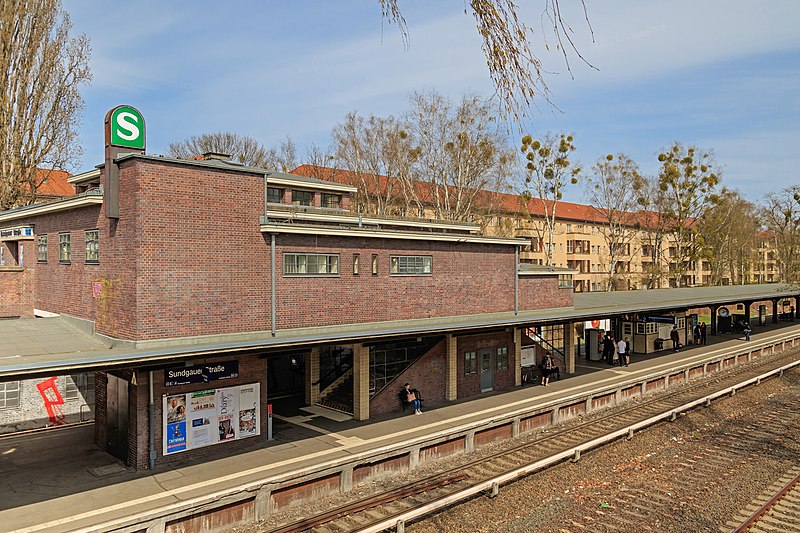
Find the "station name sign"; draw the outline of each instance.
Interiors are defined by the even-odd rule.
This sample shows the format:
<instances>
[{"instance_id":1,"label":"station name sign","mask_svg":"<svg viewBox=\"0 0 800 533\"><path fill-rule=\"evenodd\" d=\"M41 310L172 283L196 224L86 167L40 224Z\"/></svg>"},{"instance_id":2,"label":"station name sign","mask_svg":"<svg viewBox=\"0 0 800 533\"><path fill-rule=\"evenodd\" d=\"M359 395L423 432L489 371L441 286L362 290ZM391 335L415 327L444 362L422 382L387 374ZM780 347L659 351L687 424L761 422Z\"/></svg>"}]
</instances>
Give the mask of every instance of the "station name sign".
<instances>
[{"instance_id":1,"label":"station name sign","mask_svg":"<svg viewBox=\"0 0 800 533\"><path fill-rule=\"evenodd\" d=\"M198 365L187 367L181 367L165 369L164 374L164 383L166 387L196 383L207 383L212 381L229 379L238 377L238 360L224 362L205 365Z\"/></svg>"}]
</instances>

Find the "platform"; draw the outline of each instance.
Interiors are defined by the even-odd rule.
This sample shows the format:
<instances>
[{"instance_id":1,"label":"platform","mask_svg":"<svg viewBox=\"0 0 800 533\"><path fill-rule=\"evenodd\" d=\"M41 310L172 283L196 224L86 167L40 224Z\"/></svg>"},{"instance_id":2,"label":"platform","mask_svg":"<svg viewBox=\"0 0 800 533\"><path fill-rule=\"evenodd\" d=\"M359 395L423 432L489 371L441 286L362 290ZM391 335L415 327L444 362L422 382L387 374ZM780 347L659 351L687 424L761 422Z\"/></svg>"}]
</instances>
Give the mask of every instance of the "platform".
<instances>
[{"instance_id":1,"label":"platform","mask_svg":"<svg viewBox=\"0 0 800 533\"><path fill-rule=\"evenodd\" d=\"M548 387L529 385L506 392L489 394L451 403L428 410L421 416L399 414L362 422L344 420L341 416L320 411L286 412L273 420L275 438L269 445L222 458L208 457L152 472L129 470L93 445L93 426L79 426L15 436L0 439L0 521L3 531L71 531L114 522L147 511L223 495L229 489L250 484L255 487L261 484L324 470L336 462L362 453L437 434L445 435L467 424L480 424L524 406L530 406L585 392L684 363L741 348L744 341L740 336L708 336L708 346L687 347L679 352L666 351L644 357L634 356L630 367L613 367L579 358L575 374L554 382ZM771 338L800 332L800 323L783 323L754 328L751 344L756 345Z\"/></svg>"}]
</instances>

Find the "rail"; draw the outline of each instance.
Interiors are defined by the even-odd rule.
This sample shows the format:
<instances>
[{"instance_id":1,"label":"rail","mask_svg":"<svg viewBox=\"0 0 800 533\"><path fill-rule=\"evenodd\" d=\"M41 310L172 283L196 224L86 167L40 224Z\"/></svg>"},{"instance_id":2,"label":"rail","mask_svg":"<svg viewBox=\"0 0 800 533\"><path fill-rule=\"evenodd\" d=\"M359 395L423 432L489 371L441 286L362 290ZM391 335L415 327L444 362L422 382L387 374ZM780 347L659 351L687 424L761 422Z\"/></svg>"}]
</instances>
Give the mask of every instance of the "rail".
<instances>
[{"instance_id":1,"label":"rail","mask_svg":"<svg viewBox=\"0 0 800 533\"><path fill-rule=\"evenodd\" d=\"M356 533L376 533L393 527L399 531L404 530L404 523L435 512L472 497L488 491L496 495L500 485L513 481L568 459L579 460L582 453L624 437L631 438L635 432L665 420L673 419L679 413L690 410L701 405L710 405L710 402L723 396L734 394L737 390L753 384L758 384L763 380L792 368L800 366L800 359L730 387L725 388L643 420L613 431L535 462L475 484L470 487L418 507L397 514L364 528L355 530ZM771 501L770 506L782 496L777 495ZM791 488L787 486L782 493L788 492ZM761 516L770 507L765 506ZM793 482L792 487L800 477L799 475Z\"/></svg>"},{"instance_id":2,"label":"rail","mask_svg":"<svg viewBox=\"0 0 800 533\"><path fill-rule=\"evenodd\" d=\"M781 500L800 483L800 474L798 474L784 486L773 496L751 515L738 527L732 533L742 533L749 530L755 523L767 513Z\"/></svg>"}]
</instances>

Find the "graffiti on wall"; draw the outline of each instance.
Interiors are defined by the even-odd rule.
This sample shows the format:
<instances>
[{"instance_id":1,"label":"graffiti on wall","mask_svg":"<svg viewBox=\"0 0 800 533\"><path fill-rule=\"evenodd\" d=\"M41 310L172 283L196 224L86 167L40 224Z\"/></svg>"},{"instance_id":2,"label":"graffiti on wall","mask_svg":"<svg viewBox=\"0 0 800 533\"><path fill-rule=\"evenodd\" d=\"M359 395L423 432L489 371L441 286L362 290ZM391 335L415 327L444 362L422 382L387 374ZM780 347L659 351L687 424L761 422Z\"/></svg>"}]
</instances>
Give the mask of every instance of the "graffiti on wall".
<instances>
[{"instance_id":1,"label":"graffiti on wall","mask_svg":"<svg viewBox=\"0 0 800 533\"><path fill-rule=\"evenodd\" d=\"M56 377L52 377L35 385L43 399L44 406L49 417L51 424L57 425L61 425L66 423L62 408L64 401L56 385Z\"/></svg>"}]
</instances>

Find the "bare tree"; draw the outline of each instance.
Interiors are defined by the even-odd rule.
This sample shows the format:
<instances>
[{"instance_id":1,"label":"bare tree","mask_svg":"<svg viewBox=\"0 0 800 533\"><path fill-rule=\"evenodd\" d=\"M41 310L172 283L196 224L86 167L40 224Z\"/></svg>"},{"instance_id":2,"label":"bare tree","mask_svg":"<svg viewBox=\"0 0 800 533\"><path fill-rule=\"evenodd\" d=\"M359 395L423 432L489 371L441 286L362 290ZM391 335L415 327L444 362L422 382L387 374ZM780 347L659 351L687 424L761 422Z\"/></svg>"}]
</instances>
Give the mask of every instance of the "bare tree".
<instances>
[{"instance_id":1,"label":"bare tree","mask_svg":"<svg viewBox=\"0 0 800 533\"><path fill-rule=\"evenodd\" d=\"M436 218L457 221L477 221L492 214L497 191L505 190L516 159L514 152L507 147L506 139L497 131L497 117L486 101L474 94L466 94L456 103L435 92L412 93L410 98L412 109L406 114L413 140L416 144L413 171L413 183L404 183L404 194L410 195L417 206L430 205Z\"/></svg>"},{"instance_id":2,"label":"bare tree","mask_svg":"<svg viewBox=\"0 0 800 533\"><path fill-rule=\"evenodd\" d=\"M37 166L46 170L65 167L74 162L81 152L76 130L84 105L78 88L92 79L88 64L90 52L89 41L85 34L70 38L71 23L68 15L62 8L60 0L18 0L0 2L0 71L2 75L2 90L0 94L0 148L4 154L0 158L0 211L35 202L38 186L47 172L36 173Z\"/></svg>"},{"instance_id":3,"label":"bare tree","mask_svg":"<svg viewBox=\"0 0 800 533\"><path fill-rule=\"evenodd\" d=\"M668 241L667 219L672 200L665 190L661 189L657 178L647 177L644 181L638 200L639 205L643 208L638 214L640 223L644 231L641 233L642 259L643 272L642 282L647 289L662 288L662 281L668 272L669 265L667 260L665 246Z\"/></svg>"},{"instance_id":4,"label":"bare tree","mask_svg":"<svg viewBox=\"0 0 800 533\"><path fill-rule=\"evenodd\" d=\"M540 225L536 226L545 245L546 265L551 266L553 262L553 249L557 207L562 197L564 188L568 185L577 183L581 169L570 160L570 155L575 149L572 135L547 133L541 140L535 140L529 135L523 136L521 150L525 154L527 173L521 186L520 197L529 218L533 219L530 207L531 203L541 206L543 214Z\"/></svg>"},{"instance_id":5,"label":"bare tree","mask_svg":"<svg viewBox=\"0 0 800 533\"><path fill-rule=\"evenodd\" d=\"M483 40L483 48L490 76L500 99L502 114L505 118L518 119L525 115L528 108L540 98L550 103L550 93L545 78L546 72L538 55L534 53L530 43L533 30L520 19L518 3L513 0L469 0L468 4L476 21L477 29ZM562 55L567 69L572 76L569 53L574 53L580 60L592 67L579 52L573 40L574 30L563 17L559 0L542 0L543 10L541 18L542 34L545 38L544 49L549 50L551 46L546 39L552 37L552 46ZM407 46L409 41L407 25L396 0L379 0L384 18L399 27ZM591 35L592 31L584 1L580 0L585 21Z\"/></svg>"},{"instance_id":6,"label":"bare tree","mask_svg":"<svg viewBox=\"0 0 800 533\"><path fill-rule=\"evenodd\" d=\"M800 268L800 186L795 185L784 189L779 193L771 193L767 195L766 200L767 204L764 211L767 228L774 233L779 278L781 282L798 282Z\"/></svg>"},{"instance_id":7,"label":"bare tree","mask_svg":"<svg viewBox=\"0 0 800 533\"><path fill-rule=\"evenodd\" d=\"M279 147L267 149L258 141L252 137L230 132L218 132L197 135L180 142L170 143L169 152L172 157L183 159L189 159L196 158L207 152L215 152L231 156L234 161L250 166L287 172L297 166L296 146L288 135Z\"/></svg>"},{"instance_id":8,"label":"bare tree","mask_svg":"<svg viewBox=\"0 0 800 533\"><path fill-rule=\"evenodd\" d=\"M737 192L723 188L719 196L719 201L706 212L699 232L705 247L702 253L702 259L707 260L711 273L708 281L709 285L735 284L745 284L753 262L753 253L757 246L756 241L760 226L754 205L746 200Z\"/></svg>"},{"instance_id":9,"label":"bare tree","mask_svg":"<svg viewBox=\"0 0 800 533\"><path fill-rule=\"evenodd\" d=\"M720 179L714 169L716 164L712 154L692 146L684 147L676 142L672 147L659 155L658 159L662 164L659 175L659 186L670 198L666 219L671 236L671 270L677 286L685 286L691 282L687 275L701 257L701 252L704 246L702 238L698 238L699 228L707 210L716 204L719 198L715 191Z\"/></svg>"},{"instance_id":10,"label":"bare tree","mask_svg":"<svg viewBox=\"0 0 800 533\"><path fill-rule=\"evenodd\" d=\"M401 121L391 116L384 118L373 116L365 118L352 111L346 117L343 123L334 127L333 134L337 164L349 170L350 184L359 188L355 200L356 208L360 212L382 215L400 214L403 209L402 204L409 204L401 198L400 181L407 182L411 165L416 156L405 126Z\"/></svg>"},{"instance_id":11,"label":"bare tree","mask_svg":"<svg viewBox=\"0 0 800 533\"><path fill-rule=\"evenodd\" d=\"M606 243L607 256L606 269L608 290L616 290L623 289L624 273L628 272L633 255L637 253L634 244L640 222L637 212L639 205L638 201L644 186L644 181L635 162L623 153L615 156L609 155L595 163L590 174L586 178L586 192L590 204L604 221L605 227L602 234Z\"/></svg>"}]
</instances>

